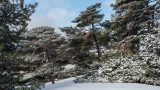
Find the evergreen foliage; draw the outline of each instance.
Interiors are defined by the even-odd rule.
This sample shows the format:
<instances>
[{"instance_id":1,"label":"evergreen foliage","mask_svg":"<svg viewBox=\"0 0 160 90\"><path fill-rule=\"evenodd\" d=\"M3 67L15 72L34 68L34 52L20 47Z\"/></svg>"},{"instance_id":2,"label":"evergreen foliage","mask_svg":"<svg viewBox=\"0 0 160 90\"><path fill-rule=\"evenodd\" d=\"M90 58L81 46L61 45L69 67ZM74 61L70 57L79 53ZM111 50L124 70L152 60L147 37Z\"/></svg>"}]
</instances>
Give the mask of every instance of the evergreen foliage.
<instances>
[{"instance_id":1,"label":"evergreen foliage","mask_svg":"<svg viewBox=\"0 0 160 90\"><path fill-rule=\"evenodd\" d=\"M33 4L30 4L26 5L22 2L20 2L16 0L0 0L0 13L1 11L0 20L0 49L1 53L3 51L7 52L6 51L10 52L9 51L15 50L17 46L20 39L20 36L22 32L26 31L26 28L28 24L27 25L27 21L30 21L30 17L35 10L35 8L37 5L37 3Z\"/></svg>"},{"instance_id":2,"label":"evergreen foliage","mask_svg":"<svg viewBox=\"0 0 160 90\"><path fill-rule=\"evenodd\" d=\"M95 69L101 70L105 69L103 73L99 74L99 70L95 74L95 76L100 75L105 79L109 76L111 82L116 82L113 80L120 80L117 78L127 76L122 80L125 81L130 82L130 78L126 78L130 74L137 75L137 72L133 72L136 67L140 67L145 70L139 71L141 76L141 72L146 70L146 67L153 67L145 72L146 77L156 77L155 80L159 80L158 73L159 75L159 65L158 61L160 52L158 39L159 31L154 29L158 27L160 16L160 0L116 0L114 5L112 4L113 9L115 12L110 20L103 20L104 16L101 12L101 3L97 3L88 7L77 16L72 22L77 25L74 27L64 27L59 29L66 35L63 37L57 33L54 28L47 26L36 27L28 31L27 30L28 21L31 21L30 17L35 11L36 6L37 8L37 3L33 4L25 4L23 0L0 0L0 90L13 90L14 87L26 83L32 84L36 83L39 87L42 83L37 80L38 79L44 81L52 81L53 84L56 78L60 79L67 77L86 73L86 71L89 72L89 76L93 74ZM100 65L105 65L101 62L94 64L96 59L106 61L107 63L105 67L101 69ZM69 71L65 71L65 65L72 66L73 70ZM140 53L144 53L143 55L155 55L153 56L148 56L151 58L149 59L139 55ZM146 46L144 48L142 42L146 42L147 40ZM156 73L152 72L151 73L151 69L156 70ZM128 56L133 52L134 57ZM145 52L139 50L143 49L147 48ZM144 35L143 37L144 31L146 35L143 41ZM126 67L126 63L128 63L129 67ZM135 78L131 78L134 83ZM89 69L94 70L92 71L87 71ZM82 70L75 71L80 68ZM106 77L102 76L106 73ZM147 37L146 31L149 35ZM127 72L123 71L125 68ZM111 73L113 76L110 77ZM121 74L119 74L119 69ZM158 63L157 65L154 62ZM33 87L37 87L33 85ZM156 61L152 60L155 59Z\"/></svg>"},{"instance_id":3,"label":"evergreen foliage","mask_svg":"<svg viewBox=\"0 0 160 90\"><path fill-rule=\"evenodd\" d=\"M136 35L140 33L140 30L145 29L150 30L154 27L155 27L157 16L157 10L159 7L159 2L157 0L151 1L153 0L116 0L116 2L113 6L112 4L113 10L115 10L115 14L113 15L112 24L112 29L116 30L118 36L122 39L128 36L132 35ZM150 4L154 2L156 3L154 4Z\"/></svg>"},{"instance_id":4,"label":"evergreen foliage","mask_svg":"<svg viewBox=\"0 0 160 90\"><path fill-rule=\"evenodd\" d=\"M87 36L87 34L85 32L78 28L74 27L63 27L65 28L61 28L62 32L63 32L67 35L66 42L67 40L66 49L66 53L68 57L68 58L65 59L69 59L70 63L75 64L82 66L86 66L94 60L94 58L95 58L93 53L90 53L90 49L91 50L93 45L93 41L90 39L86 39L91 36Z\"/></svg>"},{"instance_id":5,"label":"evergreen foliage","mask_svg":"<svg viewBox=\"0 0 160 90\"><path fill-rule=\"evenodd\" d=\"M24 32L26 31L27 23L27 21L30 21L30 17L34 12L37 5L37 3L33 4L24 4L23 0L17 1L19 0L0 0L0 89L3 90L13 90L13 89L18 83L21 76L20 71L22 69L21 64L22 66L27 63L21 59L16 51L17 47L18 49L19 42L21 38L20 35Z\"/></svg>"},{"instance_id":6,"label":"evergreen foliage","mask_svg":"<svg viewBox=\"0 0 160 90\"><path fill-rule=\"evenodd\" d=\"M52 70L51 74L49 71L52 77L54 74L54 67L58 65L57 63L59 59L57 58L58 56L58 51L57 51L59 46L64 43L64 39L59 34L54 31L55 29L51 27L46 26L42 26L40 27L34 28L31 30L25 33L25 40L21 40L21 48L19 48L19 52L22 52L24 55L24 59L25 57L26 61L30 61L31 65L30 63L29 67L31 71L29 72L33 72L38 69L42 66L49 63L53 64L50 67ZM54 66L53 68L52 66ZM46 74L48 74L47 72Z\"/></svg>"},{"instance_id":7,"label":"evergreen foliage","mask_svg":"<svg viewBox=\"0 0 160 90\"><path fill-rule=\"evenodd\" d=\"M85 31L85 30L89 31L86 33L89 33L91 37L92 37L95 44L96 49L97 49L98 56L99 60L101 56L100 46L96 36L96 34L100 29L101 27L100 26L102 19L103 21L104 14L99 13L102 11L98 9L102 8L101 7L101 3L97 3L95 4L90 6L86 8L86 10L81 12L79 16L75 18L76 19L71 22L76 23L78 24L76 26L80 28Z\"/></svg>"}]
</instances>

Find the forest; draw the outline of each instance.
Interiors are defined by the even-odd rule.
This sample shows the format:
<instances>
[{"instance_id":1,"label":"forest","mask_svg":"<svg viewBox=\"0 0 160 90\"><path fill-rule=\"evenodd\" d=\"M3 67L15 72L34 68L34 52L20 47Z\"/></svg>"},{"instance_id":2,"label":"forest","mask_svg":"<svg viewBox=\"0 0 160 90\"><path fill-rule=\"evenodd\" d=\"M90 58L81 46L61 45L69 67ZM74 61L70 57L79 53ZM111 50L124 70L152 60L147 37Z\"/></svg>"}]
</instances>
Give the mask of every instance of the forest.
<instances>
[{"instance_id":1,"label":"forest","mask_svg":"<svg viewBox=\"0 0 160 90\"><path fill-rule=\"evenodd\" d=\"M60 27L59 30L63 33L57 33L55 27L45 26L35 27L31 29L28 29L28 23L32 20L31 17L36 11L39 4L37 3L27 3L23 0L0 0L0 90L38 90L43 87L45 83L50 82L54 85L56 81L68 78L79 76L73 81L77 83L139 83L160 86L160 17L160 0L115 0L115 3L110 5L114 12L114 13L109 21L104 19L105 14L101 12L103 2L97 3L87 7L82 11L81 11L77 17L71 21L76 26L68 26Z\"/></svg>"}]
</instances>

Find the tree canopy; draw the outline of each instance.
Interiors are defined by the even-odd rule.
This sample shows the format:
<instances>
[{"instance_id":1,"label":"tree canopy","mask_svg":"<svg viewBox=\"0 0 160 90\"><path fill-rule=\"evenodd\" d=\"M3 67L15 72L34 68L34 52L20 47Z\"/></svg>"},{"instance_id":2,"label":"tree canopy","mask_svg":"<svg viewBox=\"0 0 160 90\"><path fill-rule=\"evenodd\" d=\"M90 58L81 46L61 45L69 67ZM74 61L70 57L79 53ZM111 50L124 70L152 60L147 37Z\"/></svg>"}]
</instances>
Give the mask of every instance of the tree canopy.
<instances>
[{"instance_id":1,"label":"tree canopy","mask_svg":"<svg viewBox=\"0 0 160 90\"><path fill-rule=\"evenodd\" d=\"M8 51L15 50L16 47L18 43L21 33L25 31L27 26L28 21L30 21L30 17L34 12L37 5L37 3L33 4L25 4L24 5L23 0L19 0L22 2L20 2L16 0L0 0L0 23L1 21L0 26L0 50L3 51Z\"/></svg>"},{"instance_id":2,"label":"tree canopy","mask_svg":"<svg viewBox=\"0 0 160 90\"><path fill-rule=\"evenodd\" d=\"M87 33L91 35L95 44L97 50L98 56L99 59L101 56L100 45L99 47L98 41L96 36L96 32L99 30L100 30L101 23L103 19L104 15L105 14L101 14L101 9L100 11L101 5L101 3L97 3L93 5L92 5L88 7L87 7L85 11L80 12L80 15L77 17L71 22L76 23L78 24L76 26L81 28L81 29L85 31L85 30L89 31Z\"/></svg>"}]
</instances>

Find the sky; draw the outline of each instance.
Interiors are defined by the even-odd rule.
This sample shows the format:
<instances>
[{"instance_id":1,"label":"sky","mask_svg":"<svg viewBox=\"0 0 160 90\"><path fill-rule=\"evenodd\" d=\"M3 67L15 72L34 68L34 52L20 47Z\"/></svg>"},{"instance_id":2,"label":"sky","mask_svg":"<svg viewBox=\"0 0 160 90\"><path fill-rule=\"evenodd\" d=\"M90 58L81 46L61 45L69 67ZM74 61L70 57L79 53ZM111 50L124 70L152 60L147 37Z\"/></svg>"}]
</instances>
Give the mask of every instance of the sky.
<instances>
[{"instance_id":1,"label":"sky","mask_svg":"<svg viewBox=\"0 0 160 90\"><path fill-rule=\"evenodd\" d=\"M110 6L111 3L114 3L115 0L26 0L26 3L31 3L38 2L38 7L36 9L35 13L31 16L31 20L28 27L30 29L35 27L44 26L50 26L56 28L68 26L74 26L74 25L71 21L76 17L78 16L80 12L85 10L86 8L87 7L96 3L101 2L102 4L102 13L105 14L104 20L112 18L111 17L111 15L113 12L112 8Z\"/></svg>"}]
</instances>

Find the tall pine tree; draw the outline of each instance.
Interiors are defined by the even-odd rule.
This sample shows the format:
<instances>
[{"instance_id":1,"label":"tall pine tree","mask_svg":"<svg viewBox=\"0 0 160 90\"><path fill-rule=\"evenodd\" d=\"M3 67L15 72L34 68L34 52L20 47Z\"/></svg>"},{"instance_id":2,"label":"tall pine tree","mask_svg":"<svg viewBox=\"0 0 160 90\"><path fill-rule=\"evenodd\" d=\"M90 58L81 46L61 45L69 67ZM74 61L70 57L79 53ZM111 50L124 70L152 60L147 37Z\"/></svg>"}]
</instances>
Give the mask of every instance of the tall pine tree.
<instances>
[{"instance_id":1,"label":"tall pine tree","mask_svg":"<svg viewBox=\"0 0 160 90\"><path fill-rule=\"evenodd\" d=\"M0 0L0 89L3 90L13 90L14 86L18 84L20 73L19 74L20 69L19 66L23 64L22 63L23 61L17 56L19 55L14 55L17 53L15 52L13 53L11 52L17 49L20 39L20 37L21 33L25 31L27 26L27 21L31 20L30 19L30 17L34 12L37 5L37 3L33 4L24 4L24 1L22 0Z\"/></svg>"},{"instance_id":2,"label":"tall pine tree","mask_svg":"<svg viewBox=\"0 0 160 90\"><path fill-rule=\"evenodd\" d=\"M101 57L101 53L99 43L97 39L96 34L100 28L100 24L103 19L104 15L104 14L99 13L101 12L100 7L101 7L101 3L97 3L93 5L86 8L86 10L81 12L79 16L75 18L76 19L71 22L76 23L77 23L77 27L78 27L85 31L85 30L89 31L86 33L90 33L90 34L92 37L95 43L96 49L97 49L98 57L99 58Z\"/></svg>"},{"instance_id":3,"label":"tall pine tree","mask_svg":"<svg viewBox=\"0 0 160 90\"><path fill-rule=\"evenodd\" d=\"M56 33L54 28L46 26L40 26L42 27L37 27L32 29L32 30L26 32L24 37L25 39L26 40L21 40L21 48L19 49L25 56L26 61L30 61L31 64L29 65L30 73L34 72L39 69L43 67L45 65L51 65L48 67L50 67L52 71L51 72L43 73L44 77L48 75L54 84L54 68L58 66L59 58L58 57L58 50L59 46L63 44L64 42L64 38L59 35L61 34ZM25 78L21 81L25 81L31 78L34 78L34 76L26 78Z\"/></svg>"},{"instance_id":4,"label":"tall pine tree","mask_svg":"<svg viewBox=\"0 0 160 90\"><path fill-rule=\"evenodd\" d=\"M137 35L138 33L141 29L145 29L149 30L153 28L154 26L155 21L155 16L154 16L157 11L154 9L159 8L158 1L159 0L116 0L116 2L113 6L112 4L114 11L115 9L115 14L113 15L112 22L112 28L117 31L118 36L122 39L128 36L133 35ZM155 4L152 3L155 2Z\"/></svg>"},{"instance_id":5,"label":"tall pine tree","mask_svg":"<svg viewBox=\"0 0 160 90\"><path fill-rule=\"evenodd\" d=\"M37 5L37 3L33 4L29 4L25 5L24 2L24 0L0 0L0 23L1 21L0 26L0 50L1 52L5 51L9 51L8 52L13 50L17 47L18 43L18 42L20 38L21 33L25 31L28 24L27 25L27 21L30 21L30 17L35 10L35 8Z\"/></svg>"}]
</instances>

